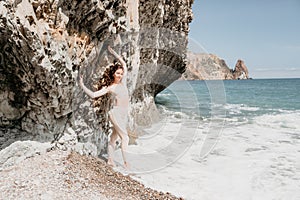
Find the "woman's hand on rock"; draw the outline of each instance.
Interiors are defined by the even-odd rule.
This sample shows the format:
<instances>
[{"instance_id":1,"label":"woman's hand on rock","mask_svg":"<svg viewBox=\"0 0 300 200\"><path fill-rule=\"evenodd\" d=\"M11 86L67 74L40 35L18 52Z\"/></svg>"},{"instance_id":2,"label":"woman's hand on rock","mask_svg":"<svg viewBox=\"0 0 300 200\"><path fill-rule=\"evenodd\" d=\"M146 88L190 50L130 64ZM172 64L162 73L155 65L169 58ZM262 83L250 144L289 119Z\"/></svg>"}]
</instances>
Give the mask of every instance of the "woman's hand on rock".
<instances>
[{"instance_id":1,"label":"woman's hand on rock","mask_svg":"<svg viewBox=\"0 0 300 200\"><path fill-rule=\"evenodd\" d=\"M79 78L79 82L82 86L83 82L83 76L81 74Z\"/></svg>"}]
</instances>

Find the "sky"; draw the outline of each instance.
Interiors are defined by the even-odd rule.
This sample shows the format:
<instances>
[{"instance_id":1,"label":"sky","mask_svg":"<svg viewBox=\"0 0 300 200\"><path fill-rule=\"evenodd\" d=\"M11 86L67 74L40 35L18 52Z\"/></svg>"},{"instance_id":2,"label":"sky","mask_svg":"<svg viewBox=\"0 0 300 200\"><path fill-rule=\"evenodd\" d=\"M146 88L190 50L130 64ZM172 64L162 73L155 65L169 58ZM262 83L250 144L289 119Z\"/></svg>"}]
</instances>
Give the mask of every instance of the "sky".
<instances>
[{"instance_id":1,"label":"sky","mask_svg":"<svg viewBox=\"0 0 300 200\"><path fill-rule=\"evenodd\" d=\"M201 52L212 53L225 60L229 68L234 68L235 64L238 59L242 59L248 68L250 77L255 78L300 78L300 0L195 0L192 8L194 17L190 25L189 42L189 49L194 52Z\"/></svg>"}]
</instances>

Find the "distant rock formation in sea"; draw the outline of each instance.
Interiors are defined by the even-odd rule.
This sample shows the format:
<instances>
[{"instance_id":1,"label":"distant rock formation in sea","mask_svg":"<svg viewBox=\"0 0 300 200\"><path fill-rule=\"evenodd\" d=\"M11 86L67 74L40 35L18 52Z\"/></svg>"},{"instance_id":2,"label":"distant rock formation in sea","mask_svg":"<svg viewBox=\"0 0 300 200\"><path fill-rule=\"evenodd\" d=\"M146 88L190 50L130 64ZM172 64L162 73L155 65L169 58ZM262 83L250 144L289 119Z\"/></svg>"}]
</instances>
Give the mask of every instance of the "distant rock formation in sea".
<instances>
[{"instance_id":1,"label":"distant rock formation in sea","mask_svg":"<svg viewBox=\"0 0 300 200\"><path fill-rule=\"evenodd\" d=\"M229 68L224 60L213 54L201 53L194 53L189 51L187 54L187 65L185 73L180 77L185 80L230 80L245 79L249 79L249 73L244 61L239 59L236 64L234 69Z\"/></svg>"},{"instance_id":2,"label":"distant rock formation in sea","mask_svg":"<svg viewBox=\"0 0 300 200\"><path fill-rule=\"evenodd\" d=\"M239 59L236 64L235 67L235 69L233 71L233 78L236 79L249 79L249 74L248 69L245 64L244 61Z\"/></svg>"}]
</instances>

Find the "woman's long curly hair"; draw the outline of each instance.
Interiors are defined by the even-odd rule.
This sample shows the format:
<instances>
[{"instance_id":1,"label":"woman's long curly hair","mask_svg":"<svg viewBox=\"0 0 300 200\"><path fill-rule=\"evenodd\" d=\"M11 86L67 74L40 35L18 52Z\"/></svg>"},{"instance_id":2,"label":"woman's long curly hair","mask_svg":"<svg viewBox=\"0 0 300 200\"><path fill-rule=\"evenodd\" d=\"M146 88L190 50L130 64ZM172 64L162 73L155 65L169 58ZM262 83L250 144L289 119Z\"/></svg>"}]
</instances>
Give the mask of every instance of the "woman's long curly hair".
<instances>
[{"instance_id":1,"label":"woman's long curly hair","mask_svg":"<svg viewBox=\"0 0 300 200\"><path fill-rule=\"evenodd\" d=\"M111 85L114 81L114 75L117 70L120 69L124 70L123 66L118 62L116 61L114 61L114 63L108 66L104 71L102 76L98 82L94 85L94 87L96 91L100 90L104 87L107 87ZM107 94L94 100L94 107L102 107L105 102L109 105L107 106L103 106L106 107L111 108L112 104L112 97L110 93L107 93Z\"/></svg>"}]
</instances>

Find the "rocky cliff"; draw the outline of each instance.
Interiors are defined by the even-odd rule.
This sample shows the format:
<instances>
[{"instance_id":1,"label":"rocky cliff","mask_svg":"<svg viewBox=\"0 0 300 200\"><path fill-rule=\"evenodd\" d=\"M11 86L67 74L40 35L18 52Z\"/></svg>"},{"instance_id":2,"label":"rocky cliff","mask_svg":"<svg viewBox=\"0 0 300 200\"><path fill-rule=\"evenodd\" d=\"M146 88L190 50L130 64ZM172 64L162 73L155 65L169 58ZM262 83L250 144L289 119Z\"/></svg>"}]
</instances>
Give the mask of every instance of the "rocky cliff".
<instances>
[{"instance_id":1,"label":"rocky cliff","mask_svg":"<svg viewBox=\"0 0 300 200\"><path fill-rule=\"evenodd\" d=\"M185 72L182 76L182 79L189 80L221 80L244 79L249 79L249 75L248 70L246 66L242 60L238 60L236 64L235 69L233 70L229 68L224 60L213 54L201 53L197 54L192 52L188 52L187 57L188 62L187 63L187 68Z\"/></svg>"},{"instance_id":2,"label":"rocky cliff","mask_svg":"<svg viewBox=\"0 0 300 200\"><path fill-rule=\"evenodd\" d=\"M239 59L237 62L233 71L233 79L249 79L249 74L248 69L245 64L244 61Z\"/></svg>"},{"instance_id":3,"label":"rocky cliff","mask_svg":"<svg viewBox=\"0 0 300 200\"><path fill-rule=\"evenodd\" d=\"M131 95L130 119L129 126L130 132L134 135L137 125L147 125L156 120L156 109L153 98L158 93L181 76L185 69L187 36L192 18L191 5L194 0L176 0L172 1L160 0L155 1L137 0L107 0L103 1L69 0L8 0L0 2L0 89L0 150L17 140L35 140L45 142L52 142L54 147L63 148L77 147L80 151L96 155L106 148L106 139L111 127L107 118L108 105L104 102L102 107L95 111L86 95L78 88L77 81L78 73L83 74L87 86L93 89L93 84L99 79L107 64L114 60L106 52L107 45L111 45L123 56L129 67L129 91Z\"/></svg>"}]
</instances>

